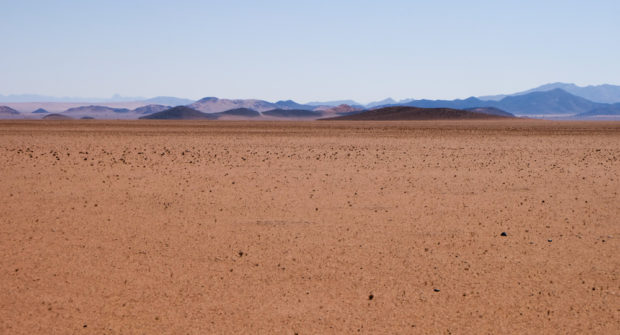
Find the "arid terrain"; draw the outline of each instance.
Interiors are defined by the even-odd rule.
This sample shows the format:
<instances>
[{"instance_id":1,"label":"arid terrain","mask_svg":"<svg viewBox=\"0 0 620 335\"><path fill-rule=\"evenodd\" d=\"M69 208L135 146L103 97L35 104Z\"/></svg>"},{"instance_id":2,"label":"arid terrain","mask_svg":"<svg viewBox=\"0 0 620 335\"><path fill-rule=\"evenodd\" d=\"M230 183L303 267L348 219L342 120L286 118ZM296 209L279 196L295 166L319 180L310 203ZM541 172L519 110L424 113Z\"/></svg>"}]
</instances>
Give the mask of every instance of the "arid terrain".
<instances>
[{"instance_id":1,"label":"arid terrain","mask_svg":"<svg viewBox=\"0 0 620 335\"><path fill-rule=\"evenodd\" d=\"M366 122L90 121L0 121L0 334L413 334L611 334L620 332L620 122L558 122L525 120Z\"/></svg>"}]
</instances>

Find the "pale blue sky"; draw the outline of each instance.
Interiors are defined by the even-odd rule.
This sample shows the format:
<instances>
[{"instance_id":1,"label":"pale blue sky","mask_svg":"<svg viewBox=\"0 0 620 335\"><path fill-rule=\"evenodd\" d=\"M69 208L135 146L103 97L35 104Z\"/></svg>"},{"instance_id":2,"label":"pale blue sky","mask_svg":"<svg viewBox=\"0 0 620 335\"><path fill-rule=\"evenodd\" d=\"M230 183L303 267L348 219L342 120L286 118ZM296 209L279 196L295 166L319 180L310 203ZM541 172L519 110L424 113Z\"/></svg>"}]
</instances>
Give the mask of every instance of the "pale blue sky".
<instances>
[{"instance_id":1,"label":"pale blue sky","mask_svg":"<svg viewBox=\"0 0 620 335\"><path fill-rule=\"evenodd\" d=\"M353 99L363 102L386 98L454 98L519 91L550 82L561 81L582 85L607 83L620 84L620 0L570 1L541 0L535 1L414 1L394 0L372 1L303 0L141 1L61 1L0 0L0 95L31 93L58 96L106 97L118 93L125 96L145 96L169 95L196 99L206 96L229 98L294 99L301 102L313 100Z\"/></svg>"}]
</instances>

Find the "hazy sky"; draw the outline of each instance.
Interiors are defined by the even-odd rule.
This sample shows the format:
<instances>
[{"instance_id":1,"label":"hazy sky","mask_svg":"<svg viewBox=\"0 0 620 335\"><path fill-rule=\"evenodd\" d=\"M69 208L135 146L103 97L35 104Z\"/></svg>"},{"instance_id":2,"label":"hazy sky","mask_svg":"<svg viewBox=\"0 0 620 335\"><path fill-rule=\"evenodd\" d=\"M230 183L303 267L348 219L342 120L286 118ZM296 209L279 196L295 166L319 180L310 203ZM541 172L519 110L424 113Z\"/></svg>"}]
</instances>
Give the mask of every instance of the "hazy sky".
<instances>
[{"instance_id":1,"label":"hazy sky","mask_svg":"<svg viewBox=\"0 0 620 335\"><path fill-rule=\"evenodd\" d=\"M197 99L206 96L229 98L294 99L301 102L313 100L353 99L363 102L386 98L462 98L470 96L513 92L556 81L571 82L581 85L609 83L620 84L620 0L573 1L569 0L472 1L358 0L215 1L97 0L56 1L0 0L0 95L31 93L59 96L106 97L116 93L126 96L150 96L167 95Z\"/></svg>"}]
</instances>

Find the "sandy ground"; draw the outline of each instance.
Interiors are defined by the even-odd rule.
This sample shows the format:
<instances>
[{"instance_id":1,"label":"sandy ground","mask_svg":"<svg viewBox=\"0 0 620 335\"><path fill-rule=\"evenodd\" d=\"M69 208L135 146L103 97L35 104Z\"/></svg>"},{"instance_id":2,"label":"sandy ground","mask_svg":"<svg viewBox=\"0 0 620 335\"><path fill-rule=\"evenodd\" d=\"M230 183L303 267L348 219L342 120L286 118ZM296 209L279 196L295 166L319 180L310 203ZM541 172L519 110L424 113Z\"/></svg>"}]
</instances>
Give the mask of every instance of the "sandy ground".
<instances>
[{"instance_id":1,"label":"sandy ground","mask_svg":"<svg viewBox=\"0 0 620 335\"><path fill-rule=\"evenodd\" d=\"M357 333L388 334L611 334L620 332L620 123L558 123L538 121L397 122L389 123L319 122L293 123L275 122L67 121L0 121L0 334L214 334L218 333L303 334Z\"/></svg>"}]
</instances>

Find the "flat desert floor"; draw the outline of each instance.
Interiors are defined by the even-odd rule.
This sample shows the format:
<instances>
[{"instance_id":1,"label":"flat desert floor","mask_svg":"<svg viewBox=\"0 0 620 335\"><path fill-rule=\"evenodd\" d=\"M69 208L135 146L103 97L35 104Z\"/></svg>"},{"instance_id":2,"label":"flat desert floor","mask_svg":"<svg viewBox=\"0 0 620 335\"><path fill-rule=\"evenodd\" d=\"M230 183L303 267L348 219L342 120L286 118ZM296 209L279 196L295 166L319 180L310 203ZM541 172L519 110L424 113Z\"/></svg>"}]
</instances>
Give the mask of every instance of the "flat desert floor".
<instances>
[{"instance_id":1,"label":"flat desert floor","mask_svg":"<svg viewBox=\"0 0 620 335\"><path fill-rule=\"evenodd\" d=\"M517 121L403 122L305 122L1 121L0 131L0 334L327 334L331 333L420 334L618 334L620 327L620 123Z\"/></svg>"}]
</instances>

